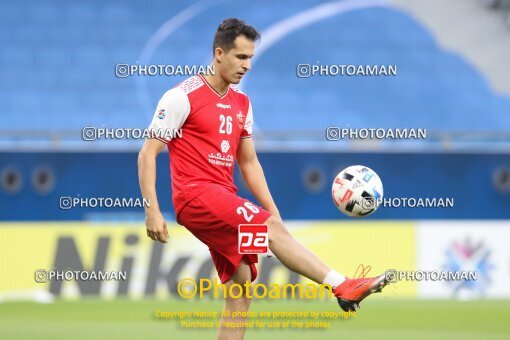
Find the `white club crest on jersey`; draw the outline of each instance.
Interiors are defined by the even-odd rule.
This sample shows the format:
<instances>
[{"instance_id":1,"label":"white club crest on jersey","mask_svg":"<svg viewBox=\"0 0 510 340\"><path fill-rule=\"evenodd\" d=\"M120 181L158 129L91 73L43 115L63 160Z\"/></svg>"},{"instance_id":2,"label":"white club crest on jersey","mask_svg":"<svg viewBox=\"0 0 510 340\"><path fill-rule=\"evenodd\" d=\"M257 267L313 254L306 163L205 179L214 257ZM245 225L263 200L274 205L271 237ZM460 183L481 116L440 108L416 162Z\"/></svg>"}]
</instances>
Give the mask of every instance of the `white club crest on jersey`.
<instances>
[{"instance_id":1,"label":"white club crest on jersey","mask_svg":"<svg viewBox=\"0 0 510 340\"><path fill-rule=\"evenodd\" d=\"M241 128L243 128L244 123L243 121L245 116L244 115L240 109L239 112L236 116L238 120L239 126Z\"/></svg>"}]
</instances>

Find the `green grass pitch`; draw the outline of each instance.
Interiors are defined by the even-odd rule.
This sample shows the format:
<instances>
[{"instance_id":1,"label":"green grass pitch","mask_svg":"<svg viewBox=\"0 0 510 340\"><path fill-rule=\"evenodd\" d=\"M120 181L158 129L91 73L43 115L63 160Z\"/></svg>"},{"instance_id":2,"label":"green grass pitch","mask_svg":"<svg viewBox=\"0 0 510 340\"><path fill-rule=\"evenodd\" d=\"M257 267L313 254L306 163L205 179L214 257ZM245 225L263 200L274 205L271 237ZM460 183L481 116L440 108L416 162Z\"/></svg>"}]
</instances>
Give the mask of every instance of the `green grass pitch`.
<instances>
[{"instance_id":1,"label":"green grass pitch","mask_svg":"<svg viewBox=\"0 0 510 340\"><path fill-rule=\"evenodd\" d=\"M200 301L154 300L113 300L109 301L92 299L76 301L57 301L51 304L40 304L28 302L16 302L0 303L0 339L146 339L150 338L183 339L215 339L215 329L181 329L177 320L159 319L155 317L155 311L221 311L222 302L205 300ZM364 302L361 309L355 318L331 321L330 329L299 329L295 328L281 329L248 329L244 339L345 339L349 338L366 339L510 339L510 301L471 301L467 302L449 301L402 301L385 299ZM254 301L251 310L256 312L267 311L339 311L336 302L264 301Z\"/></svg>"}]
</instances>

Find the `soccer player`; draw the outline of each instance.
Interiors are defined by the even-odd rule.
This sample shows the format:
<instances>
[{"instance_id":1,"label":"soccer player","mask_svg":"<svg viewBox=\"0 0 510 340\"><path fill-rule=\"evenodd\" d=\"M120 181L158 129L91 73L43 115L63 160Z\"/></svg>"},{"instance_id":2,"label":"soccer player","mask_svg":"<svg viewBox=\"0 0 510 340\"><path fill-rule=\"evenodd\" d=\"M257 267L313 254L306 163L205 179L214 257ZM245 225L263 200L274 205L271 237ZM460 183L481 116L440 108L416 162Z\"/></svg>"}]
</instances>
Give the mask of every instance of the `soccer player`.
<instances>
[{"instance_id":1,"label":"soccer player","mask_svg":"<svg viewBox=\"0 0 510 340\"><path fill-rule=\"evenodd\" d=\"M145 141L138 158L139 179L143 198L150 198L151 206L146 208L146 222L147 236L156 241L167 242L169 237L165 221L160 211L156 194L156 157L166 146L170 155L172 196L177 222L185 227L209 248L212 259L222 283L228 287L235 283L242 285L255 279L257 275L257 255L238 253L238 224L264 224L268 226L269 248L286 267L316 282L331 285L341 307L347 311L357 309L360 301L373 292L378 291L387 284L384 275L372 278L348 278L328 266L292 236L285 227L279 212L268 188L262 167L258 161L252 138L252 129L254 117L249 97L235 87L251 67L250 60L254 54L254 46L260 34L252 27L237 19L231 18L223 21L216 31L213 44L213 56L214 74L193 76L166 92L159 101L150 128L156 131L182 129L181 138L164 138L160 135ZM233 180L234 165L236 161L248 187L260 203L261 207L237 195L237 190ZM224 310L244 312L248 310L251 300L246 297L235 299L227 297ZM243 339L245 329L220 327L217 334L218 339ZM233 319L222 317L222 323Z\"/></svg>"}]
</instances>

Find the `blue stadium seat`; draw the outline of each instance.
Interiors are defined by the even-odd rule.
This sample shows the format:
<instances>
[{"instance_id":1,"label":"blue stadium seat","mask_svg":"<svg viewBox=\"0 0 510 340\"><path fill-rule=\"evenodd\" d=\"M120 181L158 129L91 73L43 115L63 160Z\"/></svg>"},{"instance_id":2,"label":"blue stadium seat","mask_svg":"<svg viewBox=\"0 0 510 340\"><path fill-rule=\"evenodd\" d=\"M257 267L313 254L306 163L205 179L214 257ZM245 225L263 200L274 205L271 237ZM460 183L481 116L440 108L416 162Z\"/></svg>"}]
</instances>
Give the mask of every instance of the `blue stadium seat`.
<instances>
[{"instance_id":1,"label":"blue stadium seat","mask_svg":"<svg viewBox=\"0 0 510 340\"><path fill-rule=\"evenodd\" d=\"M253 71L242 84L244 91L249 94L256 109L257 129L305 129L322 130L336 121L339 126L366 127L423 127L445 131L479 129L500 130L510 126L510 116L500 112L510 112L510 98L495 95L482 75L460 57L442 49L436 44L434 36L411 17L401 11L389 7L362 9L330 17L296 30L279 41L256 60ZM136 0L113 3L99 1L62 3L58 1L44 2L23 0L0 2L0 73L4 81L0 82L0 108L3 112L1 130L25 123L18 113L20 109L41 114L31 124L41 129L67 129L89 119L117 126L145 126L157 101L165 90L180 82L183 77L156 77L117 79L114 73L115 64L142 62L160 64L205 64L211 60L211 40L215 29L222 18L245 12L244 19L262 32L292 16L325 2L317 0L276 2L270 11L245 0L201 4L209 7L164 39L150 60L138 60L151 35L166 22L196 1L164 2L155 7ZM397 64L399 76L374 78L359 77L299 78L295 75L298 63L323 64ZM140 98L149 98L144 103Z\"/></svg>"}]
</instances>

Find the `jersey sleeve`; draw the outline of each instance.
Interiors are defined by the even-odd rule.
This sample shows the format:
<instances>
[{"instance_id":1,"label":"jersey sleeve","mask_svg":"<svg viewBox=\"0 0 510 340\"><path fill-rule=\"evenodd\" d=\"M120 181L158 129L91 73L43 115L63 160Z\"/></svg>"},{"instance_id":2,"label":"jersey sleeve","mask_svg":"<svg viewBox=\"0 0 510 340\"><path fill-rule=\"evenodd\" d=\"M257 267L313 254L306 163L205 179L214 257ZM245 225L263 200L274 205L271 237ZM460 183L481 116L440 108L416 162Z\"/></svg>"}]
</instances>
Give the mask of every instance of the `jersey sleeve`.
<instances>
[{"instance_id":1,"label":"jersey sleeve","mask_svg":"<svg viewBox=\"0 0 510 340\"><path fill-rule=\"evenodd\" d=\"M181 129L189 115L190 111L190 103L187 95L179 86L166 92L159 101L149 128L152 137L157 139L166 144L176 135L177 130Z\"/></svg>"},{"instance_id":2,"label":"jersey sleeve","mask_svg":"<svg viewBox=\"0 0 510 340\"><path fill-rule=\"evenodd\" d=\"M253 116L251 102L249 102L249 106L247 114L241 134L240 138L248 138L252 137L253 120Z\"/></svg>"}]
</instances>

